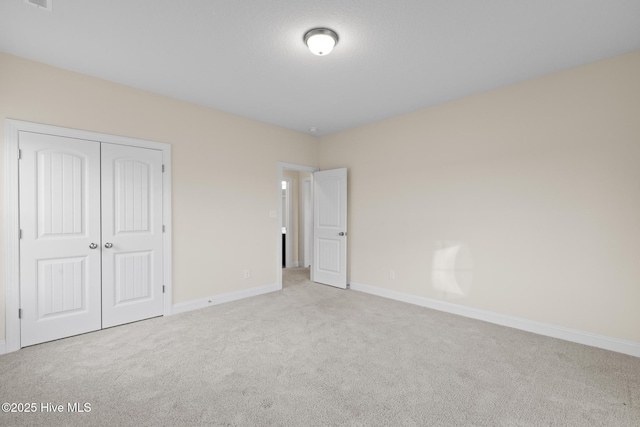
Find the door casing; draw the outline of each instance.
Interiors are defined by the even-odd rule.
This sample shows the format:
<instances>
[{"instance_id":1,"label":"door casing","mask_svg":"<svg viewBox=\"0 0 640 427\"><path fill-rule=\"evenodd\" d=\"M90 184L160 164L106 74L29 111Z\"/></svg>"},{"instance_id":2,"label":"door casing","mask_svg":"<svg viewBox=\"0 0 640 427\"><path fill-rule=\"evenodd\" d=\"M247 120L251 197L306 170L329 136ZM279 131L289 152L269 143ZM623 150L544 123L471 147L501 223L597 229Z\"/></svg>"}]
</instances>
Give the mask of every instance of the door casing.
<instances>
[{"instance_id":1,"label":"door casing","mask_svg":"<svg viewBox=\"0 0 640 427\"><path fill-rule=\"evenodd\" d=\"M301 193L303 210L302 211L302 217L301 222L303 226L299 228L302 230L303 251L302 262L302 267L309 267L311 264L311 253L313 229L313 211L312 188L313 182L311 178L306 178L302 180L302 189Z\"/></svg>"},{"instance_id":2,"label":"door casing","mask_svg":"<svg viewBox=\"0 0 640 427\"><path fill-rule=\"evenodd\" d=\"M40 133L145 148L149 148L162 151L164 168L163 179L163 221L164 225L163 242L163 270L165 291L164 298L164 315L171 315L172 301L172 264L171 260L172 246L171 189L171 144L86 131L9 119L5 119L4 151L5 157L5 223L6 249L5 265L6 303L6 327L5 352L12 352L20 349L20 326L19 311L20 305L19 246L20 242L19 237L20 228L19 219L19 131Z\"/></svg>"}]
</instances>

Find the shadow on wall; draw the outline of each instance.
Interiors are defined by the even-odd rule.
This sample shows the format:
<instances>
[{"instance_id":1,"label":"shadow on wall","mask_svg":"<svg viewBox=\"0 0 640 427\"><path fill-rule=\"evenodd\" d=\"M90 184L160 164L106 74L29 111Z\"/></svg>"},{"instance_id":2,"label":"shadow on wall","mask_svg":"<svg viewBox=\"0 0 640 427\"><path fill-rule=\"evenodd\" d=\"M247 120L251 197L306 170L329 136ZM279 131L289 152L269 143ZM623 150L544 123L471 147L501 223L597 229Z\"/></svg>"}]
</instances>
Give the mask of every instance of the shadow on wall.
<instances>
[{"instance_id":1,"label":"shadow on wall","mask_svg":"<svg viewBox=\"0 0 640 427\"><path fill-rule=\"evenodd\" d=\"M473 281L473 264L470 251L468 247L465 243L452 241L436 241L436 246L433 259L432 268L432 287L436 290L441 291L441 298L452 299L465 297L469 294Z\"/></svg>"}]
</instances>

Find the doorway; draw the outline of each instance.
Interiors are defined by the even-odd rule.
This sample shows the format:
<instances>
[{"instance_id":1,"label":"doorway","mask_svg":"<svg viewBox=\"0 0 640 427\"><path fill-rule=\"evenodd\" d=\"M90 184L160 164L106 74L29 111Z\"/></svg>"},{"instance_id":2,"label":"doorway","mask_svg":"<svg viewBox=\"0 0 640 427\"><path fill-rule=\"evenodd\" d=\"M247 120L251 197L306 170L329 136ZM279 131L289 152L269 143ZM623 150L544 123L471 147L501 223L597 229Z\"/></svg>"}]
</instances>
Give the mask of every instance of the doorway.
<instances>
[{"instance_id":1,"label":"doorway","mask_svg":"<svg viewBox=\"0 0 640 427\"><path fill-rule=\"evenodd\" d=\"M317 171L317 168L302 165L279 162L278 187L278 231L279 251L278 264L277 275L279 288L282 289L283 269L296 269L302 267L307 267L311 265L312 231L313 217L312 204L313 172Z\"/></svg>"}]
</instances>

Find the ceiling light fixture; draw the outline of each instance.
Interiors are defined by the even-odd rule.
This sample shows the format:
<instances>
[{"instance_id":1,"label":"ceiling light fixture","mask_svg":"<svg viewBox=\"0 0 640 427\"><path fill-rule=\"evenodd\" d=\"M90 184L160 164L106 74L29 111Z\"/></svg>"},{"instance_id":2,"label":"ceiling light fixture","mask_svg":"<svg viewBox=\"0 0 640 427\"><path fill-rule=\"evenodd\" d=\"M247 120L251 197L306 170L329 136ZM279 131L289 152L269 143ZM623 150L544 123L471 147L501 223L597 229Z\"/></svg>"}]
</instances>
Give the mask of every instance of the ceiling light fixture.
<instances>
[{"instance_id":1,"label":"ceiling light fixture","mask_svg":"<svg viewBox=\"0 0 640 427\"><path fill-rule=\"evenodd\" d=\"M329 29L323 28L318 28L308 31L304 36L304 41L312 53L319 56L324 56L330 53L337 44L339 39L337 33Z\"/></svg>"}]
</instances>

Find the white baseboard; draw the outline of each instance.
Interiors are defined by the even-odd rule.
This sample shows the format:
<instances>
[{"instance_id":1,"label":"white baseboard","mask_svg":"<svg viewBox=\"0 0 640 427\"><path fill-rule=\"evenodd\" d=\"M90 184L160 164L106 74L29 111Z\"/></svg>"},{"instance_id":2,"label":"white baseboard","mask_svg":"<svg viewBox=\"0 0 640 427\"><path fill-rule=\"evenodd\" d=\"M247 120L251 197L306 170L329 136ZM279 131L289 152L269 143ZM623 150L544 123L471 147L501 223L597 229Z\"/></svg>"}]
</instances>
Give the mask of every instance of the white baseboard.
<instances>
[{"instance_id":1,"label":"white baseboard","mask_svg":"<svg viewBox=\"0 0 640 427\"><path fill-rule=\"evenodd\" d=\"M5 340L1 340L3 341L0 341L0 355L6 354L6 344Z\"/></svg>"},{"instance_id":2,"label":"white baseboard","mask_svg":"<svg viewBox=\"0 0 640 427\"><path fill-rule=\"evenodd\" d=\"M213 296L206 298L199 299L176 304L173 304L171 314L176 314L199 309L206 307L220 304L241 299L259 295L279 290L279 285L273 284L230 293Z\"/></svg>"},{"instance_id":3,"label":"white baseboard","mask_svg":"<svg viewBox=\"0 0 640 427\"><path fill-rule=\"evenodd\" d=\"M568 341L604 349L633 356L640 357L640 342L627 341L615 338L586 332L522 318L516 317L433 299L412 295L352 282L349 287L354 290L429 308L513 328Z\"/></svg>"}]
</instances>

